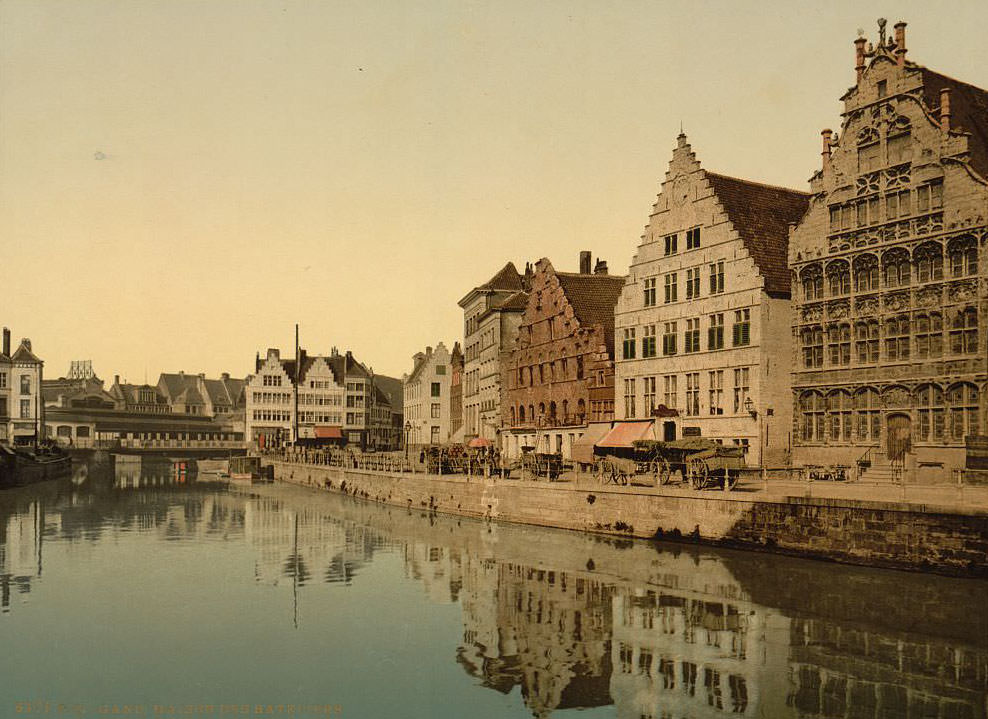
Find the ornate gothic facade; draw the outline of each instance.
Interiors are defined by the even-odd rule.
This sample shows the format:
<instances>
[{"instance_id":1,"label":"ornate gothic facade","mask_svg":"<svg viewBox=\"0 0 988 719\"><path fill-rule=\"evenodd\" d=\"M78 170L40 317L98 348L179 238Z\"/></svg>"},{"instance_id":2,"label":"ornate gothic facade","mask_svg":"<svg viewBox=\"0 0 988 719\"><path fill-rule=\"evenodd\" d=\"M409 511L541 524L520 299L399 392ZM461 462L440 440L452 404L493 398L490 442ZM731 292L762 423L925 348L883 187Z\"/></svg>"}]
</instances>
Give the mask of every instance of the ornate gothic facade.
<instances>
[{"instance_id":1,"label":"ornate gothic facade","mask_svg":"<svg viewBox=\"0 0 988 719\"><path fill-rule=\"evenodd\" d=\"M906 60L905 23L896 24L893 37L886 38L882 20L877 47L860 38L855 41L857 82L842 98L845 104L840 135L823 130L822 168L811 180L812 199L809 211L790 236L789 255L793 289L793 338L794 464L870 461L875 474L906 469L942 475L963 465L967 438L985 433L988 302L985 244L988 233L988 92L944 76Z\"/></svg>"}]
</instances>

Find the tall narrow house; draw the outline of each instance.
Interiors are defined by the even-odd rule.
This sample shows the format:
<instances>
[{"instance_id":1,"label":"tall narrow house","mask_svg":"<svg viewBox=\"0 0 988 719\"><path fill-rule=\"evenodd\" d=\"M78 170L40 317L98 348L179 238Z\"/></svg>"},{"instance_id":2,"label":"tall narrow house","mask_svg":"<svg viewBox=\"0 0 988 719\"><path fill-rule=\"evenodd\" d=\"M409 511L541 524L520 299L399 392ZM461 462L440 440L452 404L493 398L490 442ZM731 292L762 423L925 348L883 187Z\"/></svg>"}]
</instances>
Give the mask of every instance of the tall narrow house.
<instances>
[{"instance_id":1,"label":"tall narrow house","mask_svg":"<svg viewBox=\"0 0 988 719\"><path fill-rule=\"evenodd\" d=\"M620 420L642 420L623 436L671 440L683 437L708 437L729 445L746 446L748 464L779 464L787 461L790 444L789 336L790 282L786 266L788 229L802 217L809 199L806 193L716 174L702 168L685 137L681 134L615 310L616 357L615 414Z\"/></svg>"},{"instance_id":2,"label":"tall narrow house","mask_svg":"<svg viewBox=\"0 0 988 719\"><path fill-rule=\"evenodd\" d=\"M986 345L986 242L988 231L988 92L908 61L904 23L898 22L889 37L882 19L875 46L860 37L854 41L856 83L845 93L840 135L823 130L822 168L811 178L812 201L807 215L791 235L789 253L795 290L793 307L795 440L794 464L860 463L876 478L902 475L949 479L950 470L965 466L966 445L985 433Z\"/></svg>"}]
</instances>

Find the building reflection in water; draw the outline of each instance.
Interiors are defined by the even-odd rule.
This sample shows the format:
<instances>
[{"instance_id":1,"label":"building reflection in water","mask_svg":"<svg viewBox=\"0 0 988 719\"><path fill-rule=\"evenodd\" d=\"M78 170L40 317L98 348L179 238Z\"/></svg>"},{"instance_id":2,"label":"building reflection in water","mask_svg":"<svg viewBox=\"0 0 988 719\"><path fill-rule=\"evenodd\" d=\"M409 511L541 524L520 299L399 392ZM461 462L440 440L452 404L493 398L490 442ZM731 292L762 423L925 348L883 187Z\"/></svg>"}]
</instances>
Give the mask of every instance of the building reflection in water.
<instances>
[{"instance_id":1,"label":"building reflection in water","mask_svg":"<svg viewBox=\"0 0 988 719\"><path fill-rule=\"evenodd\" d=\"M429 602L462 605L463 638L450 661L456 661L479 685L506 695L516 690L532 716L547 717L560 710L614 705L616 716L625 719L701 719L709 717L855 718L920 717L985 719L988 696L988 624L986 583L838 566L771 556L595 539L573 534L447 518L282 487L220 489L149 474L149 481L122 482L90 473L84 484L44 497L0 503L0 582L3 611L9 610L11 592L27 592L41 572L43 540L94 541L107 532L136 531L169 540L238 539L254 551L256 582L319 591L318 585L350 586L379 552L393 552L401 559L405 577L420 583Z\"/></svg>"}]
</instances>

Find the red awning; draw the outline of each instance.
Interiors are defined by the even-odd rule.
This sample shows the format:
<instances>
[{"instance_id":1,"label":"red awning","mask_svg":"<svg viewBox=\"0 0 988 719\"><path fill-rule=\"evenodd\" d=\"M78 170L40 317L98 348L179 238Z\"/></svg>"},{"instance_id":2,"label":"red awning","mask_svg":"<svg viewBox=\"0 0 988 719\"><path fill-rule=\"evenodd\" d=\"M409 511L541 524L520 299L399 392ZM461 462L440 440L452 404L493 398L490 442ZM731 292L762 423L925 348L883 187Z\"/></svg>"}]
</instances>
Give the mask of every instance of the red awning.
<instances>
[{"instance_id":1,"label":"red awning","mask_svg":"<svg viewBox=\"0 0 988 719\"><path fill-rule=\"evenodd\" d=\"M342 428L337 426L316 426L314 429L315 437L321 439L343 439Z\"/></svg>"},{"instance_id":2,"label":"red awning","mask_svg":"<svg viewBox=\"0 0 988 719\"><path fill-rule=\"evenodd\" d=\"M654 423L650 420L635 422L617 422L613 429L595 445L599 447L631 448L635 440L650 438L646 436L650 434Z\"/></svg>"},{"instance_id":3,"label":"red awning","mask_svg":"<svg viewBox=\"0 0 988 719\"><path fill-rule=\"evenodd\" d=\"M467 446L471 448L475 448L488 447L492 445L492 443L489 439L481 437L475 437L469 441Z\"/></svg>"}]
</instances>

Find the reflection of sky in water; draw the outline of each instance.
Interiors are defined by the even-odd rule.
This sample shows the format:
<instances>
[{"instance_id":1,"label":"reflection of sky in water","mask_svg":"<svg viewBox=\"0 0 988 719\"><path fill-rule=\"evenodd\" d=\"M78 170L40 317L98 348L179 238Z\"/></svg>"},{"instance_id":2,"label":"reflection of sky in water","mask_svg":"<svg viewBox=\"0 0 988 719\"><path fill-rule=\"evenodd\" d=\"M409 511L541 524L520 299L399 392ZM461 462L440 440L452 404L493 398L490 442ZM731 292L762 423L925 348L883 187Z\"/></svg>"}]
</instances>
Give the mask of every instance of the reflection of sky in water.
<instances>
[{"instance_id":1,"label":"reflection of sky in water","mask_svg":"<svg viewBox=\"0 0 988 719\"><path fill-rule=\"evenodd\" d=\"M2 582L0 716L12 713L15 701L38 699L87 704L93 713L100 703L243 704L340 704L348 717L543 716L692 717L735 716L802 717L985 716L988 643L984 614L986 583L850 568L763 555L622 543L571 533L428 516L285 486L227 488L159 471L138 473L136 485L95 469L82 479L0 493L0 578Z\"/></svg>"}]
</instances>

